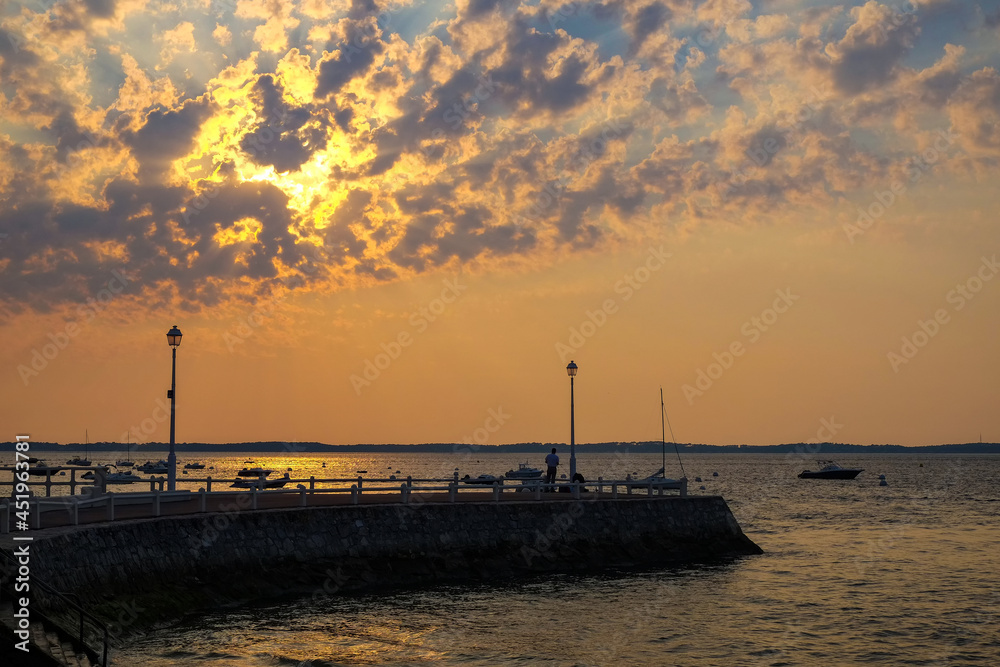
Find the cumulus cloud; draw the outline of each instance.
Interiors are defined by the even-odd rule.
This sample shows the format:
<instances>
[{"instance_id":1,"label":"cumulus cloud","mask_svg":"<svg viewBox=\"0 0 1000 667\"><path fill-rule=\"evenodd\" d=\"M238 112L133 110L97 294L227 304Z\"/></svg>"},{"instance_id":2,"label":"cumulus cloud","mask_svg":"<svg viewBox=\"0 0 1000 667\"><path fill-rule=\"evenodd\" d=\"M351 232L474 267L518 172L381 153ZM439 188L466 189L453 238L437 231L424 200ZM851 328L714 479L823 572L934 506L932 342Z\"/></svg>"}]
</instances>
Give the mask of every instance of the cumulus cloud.
<instances>
[{"instance_id":1,"label":"cumulus cloud","mask_svg":"<svg viewBox=\"0 0 1000 667\"><path fill-rule=\"evenodd\" d=\"M895 8L870 0L865 5L852 9L851 14L854 21L840 42L828 45L827 52L832 58L832 78L838 89L846 94L857 94L887 83L897 74L901 61L914 45L919 31L916 18L913 14L900 12Z\"/></svg>"},{"instance_id":2,"label":"cumulus cloud","mask_svg":"<svg viewBox=\"0 0 1000 667\"><path fill-rule=\"evenodd\" d=\"M921 0L908 8L872 0L825 6L795 0L758 6L746 0L671 0L521 3L514 0L473 0L421 11L366 0L235 3L221 7L193 0L145 5L144 22L127 21L138 0L58 2L48 13L25 8L0 20L0 231L4 236L0 278L8 307L46 309L98 291L112 269L128 271L152 304L171 300L193 309L283 285L327 291L470 262L545 261L555 253L603 247L653 232L658 225L708 224L712 220L777 215L787 206L826 207L887 174L933 130L953 126L964 148L987 168L1000 150L1000 48L979 38L995 24L986 4L964 11L966 32L941 19L954 4Z\"/></svg>"}]
</instances>

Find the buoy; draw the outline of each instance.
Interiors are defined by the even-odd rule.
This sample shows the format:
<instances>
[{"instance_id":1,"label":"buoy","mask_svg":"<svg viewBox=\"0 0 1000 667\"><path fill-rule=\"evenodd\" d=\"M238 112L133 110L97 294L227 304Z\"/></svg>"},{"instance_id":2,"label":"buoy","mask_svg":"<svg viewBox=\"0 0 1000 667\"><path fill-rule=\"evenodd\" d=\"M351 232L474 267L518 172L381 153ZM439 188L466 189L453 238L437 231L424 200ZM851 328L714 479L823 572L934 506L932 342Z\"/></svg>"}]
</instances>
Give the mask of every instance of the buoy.
<instances>
[{"instance_id":1,"label":"buoy","mask_svg":"<svg viewBox=\"0 0 1000 667\"><path fill-rule=\"evenodd\" d=\"M704 486L700 486L699 489L702 490L706 490L706 487Z\"/></svg>"},{"instance_id":2,"label":"buoy","mask_svg":"<svg viewBox=\"0 0 1000 667\"><path fill-rule=\"evenodd\" d=\"M697 482L701 482L703 481L701 477L696 477L695 480Z\"/></svg>"},{"instance_id":3,"label":"buoy","mask_svg":"<svg viewBox=\"0 0 1000 667\"><path fill-rule=\"evenodd\" d=\"M879 481L879 486L888 486L885 475L881 474L879 477L880 483Z\"/></svg>"},{"instance_id":4,"label":"buoy","mask_svg":"<svg viewBox=\"0 0 1000 667\"><path fill-rule=\"evenodd\" d=\"M713 472L713 476L716 477L718 476L718 472Z\"/></svg>"}]
</instances>

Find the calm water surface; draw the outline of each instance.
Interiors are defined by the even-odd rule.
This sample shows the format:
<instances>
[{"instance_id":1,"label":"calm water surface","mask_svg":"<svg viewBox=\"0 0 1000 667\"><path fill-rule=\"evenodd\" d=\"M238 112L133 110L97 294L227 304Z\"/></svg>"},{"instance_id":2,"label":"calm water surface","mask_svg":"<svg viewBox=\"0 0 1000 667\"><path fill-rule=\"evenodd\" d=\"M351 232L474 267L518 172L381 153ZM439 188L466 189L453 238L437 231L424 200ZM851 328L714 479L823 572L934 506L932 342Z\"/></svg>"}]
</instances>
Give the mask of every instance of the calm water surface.
<instances>
[{"instance_id":1,"label":"calm water surface","mask_svg":"<svg viewBox=\"0 0 1000 667\"><path fill-rule=\"evenodd\" d=\"M549 664L554 665L1000 665L1000 530L997 526L1000 457L899 455L839 457L840 464L866 468L854 481L799 480L794 475L817 464L813 458L770 455L703 455L685 457L684 464L694 492L724 495L745 531L766 553L722 565L545 577L510 583L423 588L388 594L288 600L201 616L131 641L115 655L118 665L423 665ZM480 454L473 457L411 454L352 457L256 457L270 467L287 462L296 477L307 469L355 474L358 469L425 476L460 468L461 474L502 473L524 457ZM578 464L585 477L622 477L626 471L647 474L659 466L659 455L589 455ZM242 464L245 457L202 460L219 468ZM676 459L668 461L668 474L679 476ZM887 475L888 487L878 487L878 474Z\"/></svg>"}]
</instances>

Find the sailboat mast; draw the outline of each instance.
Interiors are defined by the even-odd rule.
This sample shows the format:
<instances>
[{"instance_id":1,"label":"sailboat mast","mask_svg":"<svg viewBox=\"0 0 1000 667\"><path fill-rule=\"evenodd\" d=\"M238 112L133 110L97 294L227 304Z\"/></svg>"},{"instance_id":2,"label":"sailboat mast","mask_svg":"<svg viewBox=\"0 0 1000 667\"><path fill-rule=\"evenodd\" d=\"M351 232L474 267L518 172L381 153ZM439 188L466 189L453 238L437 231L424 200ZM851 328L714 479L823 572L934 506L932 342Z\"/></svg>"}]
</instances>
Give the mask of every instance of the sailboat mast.
<instances>
[{"instance_id":1,"label":"sailboat mast","mask_svg":"<svg viewBox=\"0 0 1000 667\"><path fill-rule=\"evenodd\" d=\"M662 387L660 387L661 409L661 464L664 476L666 475L665 464L665 410L663 398Z\"/></svg>"},{"instance_id":2,"label":"sailboat mast","mask_svg":"<svg viewBox=\"0 0 1000 667\"><path fill-rule=\"evenodd\" d=\"M670 425L668 416L666 415L662 392L662 387L660 387L661 407L661 431L664 420L671 433L671 436L675 451L682 474L686 479L686 473L684 470L675 436ZM665 435L664 438L663 451L664 473L665 475Z\"/></svg>"}]
</instances>

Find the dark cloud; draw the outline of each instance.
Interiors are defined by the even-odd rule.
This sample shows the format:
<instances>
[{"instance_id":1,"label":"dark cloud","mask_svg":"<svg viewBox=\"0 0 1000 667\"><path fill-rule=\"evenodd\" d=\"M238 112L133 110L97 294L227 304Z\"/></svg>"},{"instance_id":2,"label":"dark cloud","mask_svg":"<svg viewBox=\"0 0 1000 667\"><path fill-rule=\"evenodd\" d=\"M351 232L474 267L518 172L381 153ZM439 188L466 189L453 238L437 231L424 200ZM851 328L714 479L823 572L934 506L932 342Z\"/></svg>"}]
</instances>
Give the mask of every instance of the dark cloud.
<instances>
[{"instance_id":1,"label":"dark cloud","mask_svg":"<svg viewBox=\"0 0 1000 667\"><path fill-rule=\"evenodd\" d=\"M102 18L109 18L114 16L117 4L116 0L83 0L89 14L95 17Z\"/></svg>"},{"instance_id":2,"label":"dark cloud","mask_svg":"<svg viewBox=\"0 0 1000 667\"><path fill-rule=\"evenodd\" d=\"M209 118L215 110L215 105L206 95L200 98L186 100L178 109L155 109L149 112L142 127L134 133L126 133L122 140L132 149L132 154L140 163L139 174L141 178L156 178L170 165L171 161L187 154L192 150L195 138L203 122Z\"/></svg>"},{"instance_id":3,"label":"dark cloud","mask_svg":"<svg viewBox=\"0 0 1000 667\"><path fill-rule=\"evenodd\" d=\"M353 189L335 211L329 220L327 226L322 232L325 254L339 264L349 258L362 258L367 243L353 232L351 226L356 225L367 230L372 230L375 226L371 216L372 193L359 189Z\"/></svg>"},{"instance_id":4,"label":"dark cloud","mask_svg":"<svg viewBox=\"0 0 1000 667\"><path fill-rule=\"evenodd\" d=\"M310 106L294 107L286 101L282 90L270 75L262 75L254 87L251 96L259 113L259 122L241 140L240 145L256 164L273 166L278 173L299 169L318 149L325 147L327 138L325 110Z\"/></svg>"},{"instance_id":5,"label":"dark cloud","mask_svg":"<svg viewBox=\"0 0 1000 667\"><path fill-rule=\"evenodd\" d=\"M920 83L922 101L934 107L940 107L944 105L959 86L962 76L956 69L939 71L922 79Z\"/></svg>"},{"instance_id":6,"label":"dark cloud","mask_svg":"<svg viewBox=\"0 0 1000 667\"><path fill-rule=\"evenodd\" d=\"M501 256L518 252L526 252L535 246L536 240L534 232L511 224L498 224L494 212L481 205L460 205L455 202L453 185L436 183L419 191L409 187L397 193L395 200L400 211L408 215L405 231L394 248L389 252L389 258L399 266L421 271L445 264L453 258L465 262L486 254Z\"/></svg>"},{"instance_id":7,"label":"dark cloud","mask_svg":"<svg viewBox=\"0 0 1000 667\"><path fill-rule=\"evenodd\" d=\"M837 55L832 64L832 72L834 83L841 92L852 95L860 94L876 86L886 84L895 77L901 60L912 48L919 30L915 16L896 12L894 9L871 3L872 10L860 13L858 21L852 25L844 39L837 46Z\"/></svg>"},{"instance_id":8,"label":"dark cloud","mask_svg":"<svg viewBox=\"0 0 1000 667\"><path fill-rule=\"evenodd\" d=\"M636 12L631 21L632 43L629 50L633 55L639 51L648 37L663 27L672 17L672 13L669 7L657 1L643 7Z\"/></svg>"},{"instance_id":9,"label":"dark cloud","mask_svg":"<svg viewBox=\"0 0 1000 667\"><path fill-rule=\"evenodd\" d=\"M339 92L351 80L362 75L372 67L376 58L384 52L385 46L381 39L381 33L375 17L368 15L347 22L344 41L339 45L336 51L320 61L317 70L317 84L315 92L316 97L323 98Z\"/></svg>"},{"instance_id":10,"label":"dark cloud","mask_svg":"<svg viewBox=\"0 0 1000 667\"><path fill-rule=\"evenodd\" d=\"M591 92L591 87L582 81L590 66L574 54L560 60L559 72L553 72L549 60L550 55L564 42L562 36L534 31L519 19L512 24L507 37L508 60L490 72L491 79L499 84L498 98L510 109L524 109L521 113L530 117L541 111L566 112L582 104Z\"/></svg>"}]
</instances>

